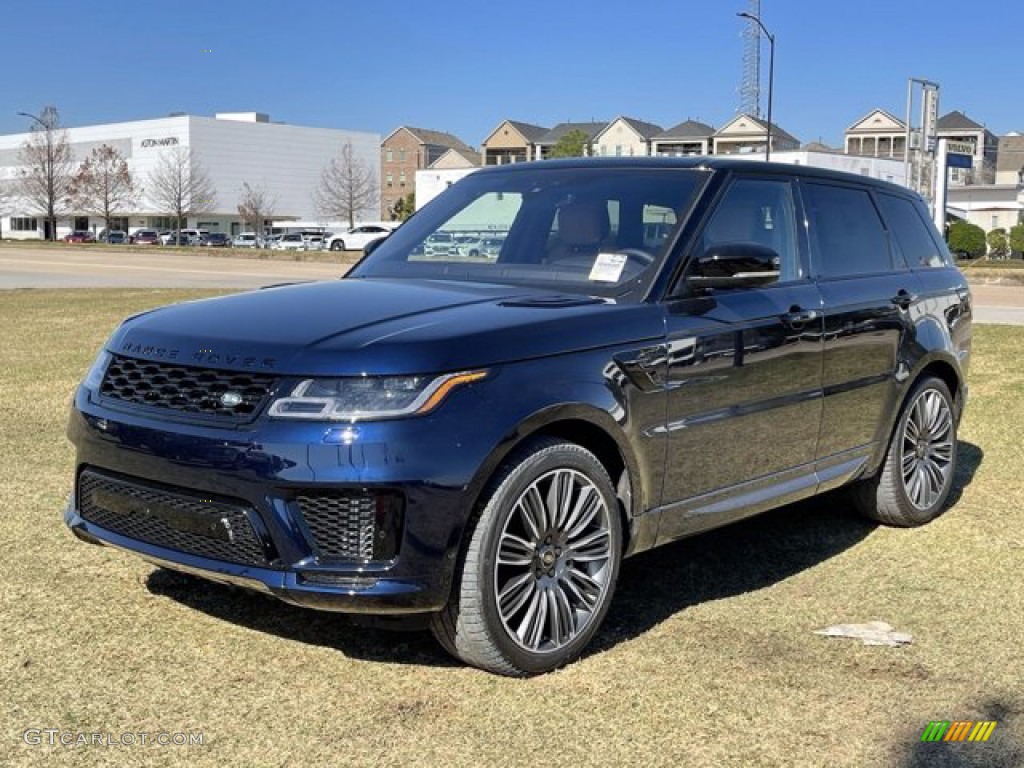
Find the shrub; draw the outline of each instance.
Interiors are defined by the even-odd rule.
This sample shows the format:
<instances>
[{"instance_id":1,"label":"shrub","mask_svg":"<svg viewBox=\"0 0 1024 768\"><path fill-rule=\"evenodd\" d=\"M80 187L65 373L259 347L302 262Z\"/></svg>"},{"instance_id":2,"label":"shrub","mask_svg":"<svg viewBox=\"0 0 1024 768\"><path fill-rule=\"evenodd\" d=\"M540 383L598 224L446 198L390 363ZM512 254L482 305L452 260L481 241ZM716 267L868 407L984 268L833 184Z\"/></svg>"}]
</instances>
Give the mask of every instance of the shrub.
<instances>
[{"instance_id":1,"label":"shrub","mask_svg":"<svg viewBox=\"0 0 1024 768\"><path fill-rule=\"evenodd\" d=\"M976 258L986 254L986 238L983 228L966 221L961 220L952 223L948 230L948 244L951 251L957 256L965 255L970 258Z\"/></svg>"},{"instance_id":2,"label":"shrub","mask_svg":"<svg viewBox=\"0 0 1024 768\"><path fill-rule=\"evenodd\" d=\"M995 258L1005 258L1009 253L1009 241L1006 229L998 228L989 232L986 238L990 257Z\"/></svg>"}]
</instances>

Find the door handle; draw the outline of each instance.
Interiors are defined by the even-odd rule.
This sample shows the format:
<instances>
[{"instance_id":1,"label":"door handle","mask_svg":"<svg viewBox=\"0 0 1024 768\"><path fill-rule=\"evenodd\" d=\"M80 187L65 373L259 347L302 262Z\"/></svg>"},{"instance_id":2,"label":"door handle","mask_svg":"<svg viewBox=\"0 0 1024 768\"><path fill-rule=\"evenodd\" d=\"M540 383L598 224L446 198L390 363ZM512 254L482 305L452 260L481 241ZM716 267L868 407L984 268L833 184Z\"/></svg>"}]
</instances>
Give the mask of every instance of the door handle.
<instances>
[{"instance_id":1,"label":"door handle","mask_svg":"<svg viewBox=\"0 0 1024 768\"><path fill-rule=\"evenodd\" d=\"M902 288L891 300L891 303L902 309L907 309L912 304L917 301L917 295L909 292Z\"/></svg>"},{"instance_id":2,"label":"door handle","mask_svg":"<svg viewBox=\"0 0 1024 768\"><path fill-rule=\"evenodd\" d=\"M820 311L812 309L804 310L797 306L793 306L790 311L782 316L783 321L788 325L792 327L798 327L810 322L817 320L820 316Z\"/></svg>"},{"instance_id":3,"label":"door handle","mask_svg":"<svg viewBox=\"0 0 1024 768\"><path fill-rule=\"evenodd\" d=\"M639 351L634 359L634 363L641 368L647 369L658 366L660 364L665 362L665 350L661 347L648 347Z\"/></svg>"}]
</instances>

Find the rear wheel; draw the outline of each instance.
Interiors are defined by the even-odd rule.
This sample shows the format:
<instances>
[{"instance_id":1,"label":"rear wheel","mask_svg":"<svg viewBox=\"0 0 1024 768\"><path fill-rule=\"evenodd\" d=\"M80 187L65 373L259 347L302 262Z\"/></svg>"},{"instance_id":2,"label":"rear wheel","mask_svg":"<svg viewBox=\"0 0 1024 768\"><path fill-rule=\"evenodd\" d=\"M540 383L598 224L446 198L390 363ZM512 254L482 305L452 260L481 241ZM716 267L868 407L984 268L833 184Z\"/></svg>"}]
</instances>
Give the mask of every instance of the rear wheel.
<instances>
[{"instance_id":1,"label":"rear wheel","mask_svg":"<svg viewBox=\"0 0 1024 768\"><path fill-rule=\"evenodd\" d=\"M915 385L902 410L891 439L883 465L875 477L860 482L854 488L854 499L860 511L869 517L885 524L903 527L920 526L930 521L941 513L951 490L956 467L957 427L953 398L944 382L936 377L925 377Z\"/></svg>"},{"instance_id":2,"label":"rear wheel","mask_svg":"<svg viewBox=\"0 0 1024 768\"><path fill-rule=\"evenodd\" d=\"M340 240L336 240L331 242L330 249L332 251L340 251L345 250L344 242Z\"/></svg>"},{"instance_id":3,"label":"rear wheel","mask_svg":"<svg viewBox=\"0 0 1024 768\"><path fill-rule=\"evenodd\" d=\"M432 630L445 648L467 663L499 674L521 676L552 671L577 657L597 631L607 611L617 579L622 546L622 534L616 494L606 471L594 455L577 444L546 438L516 452L498 476L466 546L448 607L433 618Z\"/></svg>"}]
</instances>

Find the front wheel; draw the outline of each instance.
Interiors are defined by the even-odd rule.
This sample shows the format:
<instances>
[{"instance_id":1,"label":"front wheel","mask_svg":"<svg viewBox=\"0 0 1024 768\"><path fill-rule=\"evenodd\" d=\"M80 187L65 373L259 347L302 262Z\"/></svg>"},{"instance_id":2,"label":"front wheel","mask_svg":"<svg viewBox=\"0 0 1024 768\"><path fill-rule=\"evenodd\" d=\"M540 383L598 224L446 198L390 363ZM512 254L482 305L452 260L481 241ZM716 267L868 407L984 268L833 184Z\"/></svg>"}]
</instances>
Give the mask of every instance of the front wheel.
<instances>
[{"instance_id":1,"label":"front wheel","mask_svg":"<svg viewBox=\"0 0 1024 768\"><path fill-rule=\"evenodd\" d=\"M615 589L622 549L622 533L617 498L606 470L592 453L576 444L544 438L515 453L492 484L485 506L466 544L449 604L432 622L432 631L444 647L467 663L495 673L517 676L549 672L578 657L602 623Z\"/></svg>"},{"instance_id":2,"label":"front wheel","mask_svg":"<svg viewBox=\"0 0 1024 768\"><path fill-rule=\"evenodd\" d=\"M344 244L341 240L336 240L331 243L330 248L331 251L340 251L344 250Z\"/></svg>"},{"instance_id":3,"label":"front wheel","mask_svg":"<svg viewBox=\"0 0 1024 768\"><path fill-rule=\"evenodd\" d=\"M916 384L907 399L894 429L883 465L875 477L860 482L854 488L854 501L863 514L884 524L902 527L915 527L929 522L942 512L952 487L957 457L957 425L953 398L946 384L936 377L925 377Z\"/></svg>"}]
</instances>

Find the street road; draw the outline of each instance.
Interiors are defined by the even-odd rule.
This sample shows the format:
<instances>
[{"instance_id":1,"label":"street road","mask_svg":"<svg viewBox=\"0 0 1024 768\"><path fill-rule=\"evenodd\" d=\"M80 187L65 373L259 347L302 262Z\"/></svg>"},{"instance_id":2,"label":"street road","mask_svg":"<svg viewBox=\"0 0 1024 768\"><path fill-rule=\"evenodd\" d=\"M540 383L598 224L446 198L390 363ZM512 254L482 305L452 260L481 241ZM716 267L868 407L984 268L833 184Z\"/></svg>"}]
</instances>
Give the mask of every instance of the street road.
<instances>
[{"instance_id":1,"label":"street road","mask_svg":"<svg viewBox=\"0 0 1024 768\"><path fill-rule=\"evenodd\" d=\"M168 251L140 252L126 249L89 247L78 250L72 247L21 246L5 243L0 248L0 290L24 288L132 287L249 289L277 283L337 279L350 267L339 263L261 260L228 256L212 257L186 250L179 252ZM976 322L1024 325L1024 286L988 285L972 285Z\"/></svg>"},{"instance_id":2,"label":"street road","mask_svg":"<svg viewBox=\"0 0 1024 768\"><path fill-rule=\"evenodd\" d=\"M281 261L207 256L187 251L180 252L156 251L150 253L125 250L86 247L79 251L69 247L20 246L5 244L0 249L0 289L31 288L129 287L186 288L256 288L270 284L338 278L349 266L335 263Z\"/></svg>"}]
</instances>

